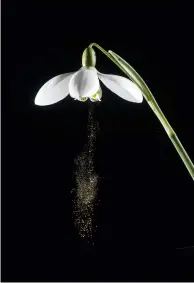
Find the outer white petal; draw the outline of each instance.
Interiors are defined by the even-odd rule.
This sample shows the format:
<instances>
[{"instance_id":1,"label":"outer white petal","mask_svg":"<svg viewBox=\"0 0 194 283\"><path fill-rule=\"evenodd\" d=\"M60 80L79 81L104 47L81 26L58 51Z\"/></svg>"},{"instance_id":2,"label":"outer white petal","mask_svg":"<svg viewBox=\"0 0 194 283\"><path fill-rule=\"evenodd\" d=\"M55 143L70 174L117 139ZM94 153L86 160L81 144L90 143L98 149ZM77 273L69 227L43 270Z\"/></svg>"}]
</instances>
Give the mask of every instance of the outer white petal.
<instances>
[{"instance_id":1,"label":"outer white petal","mask_svg":"<svg viewBox=\"0 0 194 283\"><path fill-rule=\"evenodd\" d=\"M99 80L97 74L97 72L92 69L88 68L82 68L82 69L75 73L71 79L69 83L69 90L70 96L79 100L80 97L90 97L96 93L99 89Z\"/></svg>"},{"instance_id":2,"label":"outer white petal","mask_svg":"<svg viewBox=\"0 0 194 283\"><path fill-rule=\"evenodd\" d=\"M35 104L41 106L43 106L53 104L65 98L69 93L69 82L72 77L74 73L67 73L65 74L59 75L51 79L44 84L38 92L35 98Z\"/></svg>"},{"instance_id":3,"label":"outer white petal","mask_svg":"<svg viewBox=\"0 0 194 283\"><path fill-rule=\"evenodd\" d=\"M114 75L109 75L103 74L98 72L98 76L105 86L122 98L128 101L139 103L141 103L143 100L143 96L141 91L140 90L133 82L126 78L120 76Z\"/></svg>"}]
</instances>

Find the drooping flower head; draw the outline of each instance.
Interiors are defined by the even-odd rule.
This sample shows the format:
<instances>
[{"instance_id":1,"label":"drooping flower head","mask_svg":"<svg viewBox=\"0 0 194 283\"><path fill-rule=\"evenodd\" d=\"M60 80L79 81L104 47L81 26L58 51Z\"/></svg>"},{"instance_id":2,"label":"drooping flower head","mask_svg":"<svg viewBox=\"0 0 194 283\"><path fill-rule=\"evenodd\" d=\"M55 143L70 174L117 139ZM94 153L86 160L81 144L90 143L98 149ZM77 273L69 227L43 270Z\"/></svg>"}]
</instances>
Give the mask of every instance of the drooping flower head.
<instances>
[{"instance_id":1,"label":"drooping flower head","mask_svg":"<svg viewBox=\"0 0 194 283\"><path fill-rule=\"evenodd\" d=\"M53 104L63 99L69 95L76 100L84 102L89 98L92 102L101 101L102 95L102 91L99 80L108 88L114 93L120 97L128 101L132 102L141 103L143 100L143 96L141 90L130 80L122 76L102 74L95 68L96 64L96 55L92 47L87 47L82 56L82 66L77 72L67 73L54 77L44 84L38 92L35 98L35 104L42 106Z\"/></svg>"}]
</instances>

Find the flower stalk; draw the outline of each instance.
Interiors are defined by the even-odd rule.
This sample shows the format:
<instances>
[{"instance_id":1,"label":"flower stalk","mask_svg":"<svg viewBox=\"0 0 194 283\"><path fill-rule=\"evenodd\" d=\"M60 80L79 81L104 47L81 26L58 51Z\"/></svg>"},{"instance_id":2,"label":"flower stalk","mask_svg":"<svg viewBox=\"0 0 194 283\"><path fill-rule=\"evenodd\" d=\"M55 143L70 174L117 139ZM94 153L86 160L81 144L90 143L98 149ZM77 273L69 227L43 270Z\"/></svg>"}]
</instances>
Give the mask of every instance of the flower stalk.
<instances>
[{"instance_id":1,"label":"flower stalk","mask_svg":"<svg viewBox=\"0 0 194 283\"><path fill-rule=\"evenodd\" d=\"M108 52L102 48L102 47L95 43L92 43L88 46L91 48L94 46L100 50L103 53L115 64L137 85L140 89L142 92L144 97L151 108L161 123L165 130L167 134L177 151L180 157L185 165L193 180L194 180L194 166L192 162L180 141L177 136L175 132L169 123L159 106L150 90L144 81L136 71L122 58L118 55L112 51L108 51Z\"/></svg>"}]
</instances>

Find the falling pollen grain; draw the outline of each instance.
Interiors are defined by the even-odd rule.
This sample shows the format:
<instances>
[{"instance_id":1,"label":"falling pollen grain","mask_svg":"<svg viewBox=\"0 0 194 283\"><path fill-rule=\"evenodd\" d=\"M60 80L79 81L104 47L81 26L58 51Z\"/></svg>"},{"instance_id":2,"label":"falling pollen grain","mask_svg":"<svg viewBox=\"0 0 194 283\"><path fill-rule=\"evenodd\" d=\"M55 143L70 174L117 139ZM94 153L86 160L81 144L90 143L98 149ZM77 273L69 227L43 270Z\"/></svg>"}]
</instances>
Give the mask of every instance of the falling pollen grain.
<instances>
[{"instance_id":1,"label":"falling pollen grain","mask_svg":"<svg viewBox=\"0 0 194 283\"><path fill-rule=\"evenodd\" d=\"M89 104L88 119L88 138L87 142L85 146L85 150L79 155L74 159L76 169L74 173L75 181L75 187L72 191L73 199L73 213L75 224L79 234L82 238L86 238L92 240L92 236L95 229L93 226L93 216L97 198L97 194L98 176L95 171L94 164L94 158L96 135L96 123L94 120L92 108L91 104Z\"/></svg>"}]
</instances>

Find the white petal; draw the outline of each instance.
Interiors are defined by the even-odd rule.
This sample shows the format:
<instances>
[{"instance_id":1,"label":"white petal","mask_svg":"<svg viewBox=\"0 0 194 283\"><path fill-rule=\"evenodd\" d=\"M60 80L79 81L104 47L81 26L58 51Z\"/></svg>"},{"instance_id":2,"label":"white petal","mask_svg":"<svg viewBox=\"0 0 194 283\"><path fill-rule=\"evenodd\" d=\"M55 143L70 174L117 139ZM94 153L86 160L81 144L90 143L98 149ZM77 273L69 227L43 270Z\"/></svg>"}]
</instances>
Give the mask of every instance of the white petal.
<instances>
[{"instance_id":1,"label":"white petal","mask_svg":"<svg viewBox=\"0 0 194 283\"><path fill-rule=\"evenodd\" d=\"M69 88L70 96L74 98L78 99L81 97L90 97L96 93L98 91L99 87L99 80L97 74L97 72L91 69L87 68L82 68L82 69L75 73L71 79L69 84Z\"/></svg>"},{"instance_id":2,"label":"white petal","mask_svg":"<svg viewBox=\"0 0 194 283\"><path fill-rule=\"evenodd\" d=\"M67 73L65 74L59 75L51 79L44 84L39 91L36 96L35 100L35 104L41 106L43 106L53 104L65 98L69 93L69 82L72 77L74 73Z\"/></svg>"},{"instance_id":3,"label":"white petal","mask_svg":"<svg viewBox=\"0 0 194 283\"><path fill-rule=\"evenodd\" d=\"M98 76L100 80L104 83L105 86L122 98L128 101L139 103L143 101L143 96L141 91L140 90L133 82L126 78L120 76L114 75L109 75L103 74L98 72Z\"/></svg>"}]
</instances>

